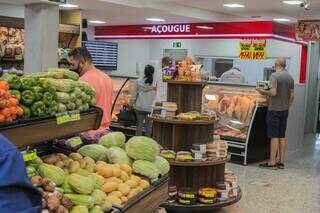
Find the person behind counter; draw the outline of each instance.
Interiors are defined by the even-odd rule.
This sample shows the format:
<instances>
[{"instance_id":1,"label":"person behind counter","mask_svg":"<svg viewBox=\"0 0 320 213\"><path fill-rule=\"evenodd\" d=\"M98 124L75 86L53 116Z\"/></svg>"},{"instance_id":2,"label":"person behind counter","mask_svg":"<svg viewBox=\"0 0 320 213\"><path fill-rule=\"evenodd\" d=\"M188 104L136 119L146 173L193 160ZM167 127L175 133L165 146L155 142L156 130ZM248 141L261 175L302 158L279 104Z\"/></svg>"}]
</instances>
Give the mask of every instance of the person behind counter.
<instances>
[{"instance_id":1,"label":"person behind counter","mask_svg":"<svg viewBox=\"0 0 320 213\"><path fill-rule=\"evenodd\" d=\"M231 69L223 73L220 79L220 82L228 83L241 84L245 84L246 82L245 78L239 66L234 66Z\"/></svg>"},{"instance_id":2,"label":"person behind counter","mask_svg":"<svg viewBox=\"0 0 320 213\"><path fill-rule=\"evenodd\" d=\"M156 91L155 92L156 88L153 86L154 76L154 67L150 65L146 65L145 69L144 70L144 77L137 80L136 80L134 88L132 92L132 94L129 105L135 108L137 117L137 126L136 135L142 135L142 130L144 125L146 129L146 133L145 135L150 137L151 136L152 126L152 122L150 118L148 118L152 110L152 106L155 99Z\"/></svg>"},{"instance_id":3,"label":"person behind counter","mask_svg":"<svg viewBox=\"0 0 320 213\"><path fill-rule=\"evenodd\" d=\"M21 154L18 150L10 141L0 134L0 197L0 213L40 213L42 208L42 197L39 191L31 185L28 179L25 164Z\"/></svg>"},{"instance_id":4,"label":"person behind counter","mask_svg":"<svg viewBox=\"0 0 320 213\"><path fill-rule=\"evenodd\" d=\"M269 162L260 164L260 167L276 169L278 168L283 169L284 167L284 161L286 149L286 133L288 113L294 99L294 81L290 74L286 70L286 60L283 58L278 58L275 63L276 72L271 75L270 80L270 90L265 90L257 89L259 93L269 96L270 98L267 115L267 130L269 138L271 138L270 151L270 157ZM279 153L279 162L276 161L277 153Z\"/></svg>"},{"instance_id":5,"label":"person behind counter","mask_svg":"<svg viewBox=\"0 0 320 213\"><path fill-rule=\"evenodd\" d=\"M111 121L112 97L113 93L113 83L110 77L105 73L101 71L94 66L92 62L92 57L88 50L83 47L73 49L69 54L68 62L69 61L70 70L77 72L80 76L80 80L88 83L95 90L96 94L96 102L98 103L95 105L103 110L103 116L99 130L91 131L84 133L85 136L92 137L103 134L109 130L109 126Z\"/></svg>"},{"instance_id":6,"label":"person behind counter","mask_svg":"<svg viewBox=\"0 0 320 213\"><path fill-rule=\"evenodd\" d=\"M161 69L156 72L155 77L155 84L157 89L156 90L156 94L155 101L158 102L163 102L167 101L167 83L165 82L163 82L163 68L166 67L170 66L172 63L172 58L168 57L163 57L161 61Z\"/></svg>"}]
</instances>

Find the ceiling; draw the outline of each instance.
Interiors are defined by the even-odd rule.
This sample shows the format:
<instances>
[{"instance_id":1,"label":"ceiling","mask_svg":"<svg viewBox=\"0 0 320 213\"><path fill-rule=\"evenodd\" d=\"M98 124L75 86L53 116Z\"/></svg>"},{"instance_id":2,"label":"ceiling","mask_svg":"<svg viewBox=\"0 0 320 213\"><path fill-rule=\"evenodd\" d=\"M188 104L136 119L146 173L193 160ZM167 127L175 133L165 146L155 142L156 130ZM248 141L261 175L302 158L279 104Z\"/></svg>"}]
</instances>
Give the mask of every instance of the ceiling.
<instances>
[{"instance_id":1,"label":"ceiling","mask_svg":"<svg viewBox=\"0 0 320 213\"><path fill-rule=\"evenodd\" d=\"M149 24L151 22L144 20L149 17L157 17L166 19L166 23L181 23L204 22L227 21L263 20L271 20L274 18L288 18L294 21L304 19L320 19L320 0L311 0L311 10L306 10L297 6L283 4L281 0L67 0L69 3L78 4L83 11L83 16L89 20L102 20L107 22L107 25L120 25L143 24ZM0 0L0 2L21 5L29 3L43 2L48 0ZM222 5L226 3L237 3L244 4L246 8L226 8ZM252 16L261 16L258 18L252 18Z\"/></svg>"}]
</instances>

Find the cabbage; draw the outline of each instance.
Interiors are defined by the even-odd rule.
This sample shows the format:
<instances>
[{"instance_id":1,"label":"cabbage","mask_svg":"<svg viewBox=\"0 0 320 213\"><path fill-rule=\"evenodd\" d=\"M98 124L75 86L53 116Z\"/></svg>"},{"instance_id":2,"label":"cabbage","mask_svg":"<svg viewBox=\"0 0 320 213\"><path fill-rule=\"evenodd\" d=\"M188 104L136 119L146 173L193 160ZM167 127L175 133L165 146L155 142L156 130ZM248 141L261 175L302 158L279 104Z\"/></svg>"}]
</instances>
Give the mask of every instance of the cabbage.
<instances>
[{"instance_id":1,"label":"cabbage","mask_svg":"<svg viewBox=\"0 0 320 213\"><path fill-rule=\"evenodd\" d=\"M133 161L129 158L124 150L118 147L114 146L110 148L109 147L107 154L108 152L108 159L110 163L117 164L126 164L130 166L131 166L132 162Z\"/></svg>"},{"instance_id":2,"label":"cabbage","mask_svg":"<svg viewBox=\"0 0 320 213\"><path fill-rule=\"evenodd\" d=\"M108 134L107 134L100 138L99 143L107 148L114 146L123 147L125 144L126 137L125 136L122 132L113 132Z\"/></svg>"},{"instance_id":3,"label":"cabbage","mask_svg":"<svg viewBox=\"0 0 320 213\"><path fill-rule=\"evenodd\" d=\"M143 160L154 161L156 157L160 154L160 150L159 145L157 142L150 138L142 136L135 136L130 139L127 143L125 148L128 155L130 157L136 160Z\"/></svg>"},{"instance_id":4,"label":"cabbage","mask_svg":"<svg viewBox=\"0 0 320 213\"><path fill-rule=\"evenodd\" d=\"M160 156L157 156L155 161L154 162L154 163L157 167L158 170L161 175L165 175L165 174L169 173L170 169L170 165L168 161L164 158Z\"/></svg>"},{"instance_id":5,"label":"cabbage","mask_svg":"<svg viewBox=\"0 0 320 213\"><path fill-rule=\"evenodd\" d=\"M135 160L132 166L134 173L136 173L144 176L147 177L152 180L157 179L159 175L159 172L156 165L153 163L149 161L143 160Z\"/></svg>"}]
</instances>

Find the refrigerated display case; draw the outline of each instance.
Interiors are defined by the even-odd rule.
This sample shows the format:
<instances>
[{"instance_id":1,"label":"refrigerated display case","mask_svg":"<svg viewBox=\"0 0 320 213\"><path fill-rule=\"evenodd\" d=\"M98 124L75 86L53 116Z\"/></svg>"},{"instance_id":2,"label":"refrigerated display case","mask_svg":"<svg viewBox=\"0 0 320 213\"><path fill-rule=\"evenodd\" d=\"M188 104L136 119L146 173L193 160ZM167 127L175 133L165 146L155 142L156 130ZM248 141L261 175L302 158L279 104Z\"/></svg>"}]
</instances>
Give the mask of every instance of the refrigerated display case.
<instances>
[{"instance_id":1,"label":"refrigerated display case","mask_svg":"<svg viewBox=\"0 0 320 213\"><path fill-rule=\"evenodd\" d=\"M237 161L241 161L245 166L248 161L265 160L268 156L268 140L266 130L266 123L265 119L267 110L268 101L266 97L261 95L256 91L255 86L219 83L220 82L210 83L204 88L202 106L203 112L209 114L214 113L218 116L218 120L214 126L214 134L219 135L221 139L228 141L229 147L229 151L232 156L232 160Z\"/></svg>"}]
</instances>

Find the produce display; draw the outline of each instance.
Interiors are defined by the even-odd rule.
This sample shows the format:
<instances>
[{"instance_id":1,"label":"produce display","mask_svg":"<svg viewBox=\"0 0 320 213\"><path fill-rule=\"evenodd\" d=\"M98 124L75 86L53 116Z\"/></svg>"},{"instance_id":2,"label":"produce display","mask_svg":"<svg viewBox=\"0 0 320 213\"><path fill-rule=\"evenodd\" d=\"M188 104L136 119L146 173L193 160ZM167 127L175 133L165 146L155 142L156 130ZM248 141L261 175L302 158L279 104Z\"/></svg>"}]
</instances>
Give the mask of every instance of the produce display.
<instances>
[{"instance_id":1,"label":"produce display","mask_svg":"<svg viewBox=\"0 0 320 213\"><path fill-rule=\"evenodd\" d=\"M57 113L75 110L83 111L88 110L91 106L95 106L96 103L95 98L95 91L87 84L78 80L79 76L74 72L64 69L51 68L44 72L36 73L20 77L13 74L4 74L0 79L9 82L11 96L15 97L20 101L23 112L23 118L38 117L53 115Z\"/></svg>"},{"instance_id":2,"label":"produce display","mask_svg":"<svg viewBox=\"0 0 320 213\"><path fill-rule=\"evenodd\" d=\"M169 172L170 168L168 161L160 156L159 145L151 139L146 137L133 137L125 144L125 138L122 132L113 132L100 138L99 144L91 144L82 146L77 152L70 153L68 156L61 153L56 153L52 154L26 162L28 174L31 181L40 178L51 181L51 187L55 190L59 192L59 202L54 208L44 205L44 208L50 212L56 212L57 208L63 209L60 205L66 208L65 212L109 212L112 206L120 206L146 189L150 187L150 182L154 181L161 175L165 175ZM68 199L68 206L63 205L62 199Z\"/></svg>"}]
</instances>

